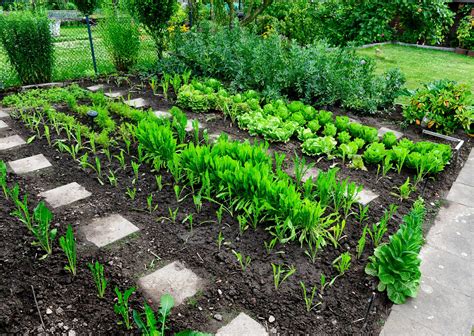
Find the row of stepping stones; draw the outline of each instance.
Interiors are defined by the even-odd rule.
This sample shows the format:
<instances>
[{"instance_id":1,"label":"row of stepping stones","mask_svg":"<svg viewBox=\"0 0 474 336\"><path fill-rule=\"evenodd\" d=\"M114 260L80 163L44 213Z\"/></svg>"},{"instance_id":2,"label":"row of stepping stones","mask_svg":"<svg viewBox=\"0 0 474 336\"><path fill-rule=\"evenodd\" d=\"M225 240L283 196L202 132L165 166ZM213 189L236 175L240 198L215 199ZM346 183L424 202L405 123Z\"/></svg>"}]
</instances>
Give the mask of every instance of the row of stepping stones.
<instances>
[{"instance_id":1,"label":"row of stepping stones","mask_svg":"<svg viewBox=\"0 0 474 336\"><path fill-rule=\"evenodd\" d=\"M166 293L172 294L178 306L204 288L204 281L179 261L174 261L160 269L139 279L138 285L145 295L155 302L159 302L161 296ZM102 248L118 241L140 230L133 224L119 214L114 214L107 217L93 219L88 225L84 226L80 230L89 242L95 244L98 248ZM52 208L57 208L67 206L90 197L91 193L78 183L73 182L40 193L39 196L45 200ZM241 311L232 321L218 330L216 335L221 336L253 335L258 336L269 335L264 327ZM8 162L9 168L16 174L26 174L35 172L52 166L48 159L41 153L30 157ZM0 152L20 147L27 143L17 135L5 137L0 138ZM8 123L0 119L0 129L9 129ZM0 118L9 118L8 114L0 110Z\"/></svg>"}]
</instances>

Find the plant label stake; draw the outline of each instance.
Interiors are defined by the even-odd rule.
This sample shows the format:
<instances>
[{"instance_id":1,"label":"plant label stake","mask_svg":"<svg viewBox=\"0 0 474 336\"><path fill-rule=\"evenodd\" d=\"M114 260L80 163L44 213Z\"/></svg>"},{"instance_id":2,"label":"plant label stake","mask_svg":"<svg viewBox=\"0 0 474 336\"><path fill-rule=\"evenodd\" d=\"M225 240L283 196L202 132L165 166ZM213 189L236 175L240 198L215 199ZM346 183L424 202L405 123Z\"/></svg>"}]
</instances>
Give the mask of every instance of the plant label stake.
<instances>
[{"instance_id":1,"label":"plant label stake","mask_svg":"<svg viewBox=\"0 0 474 336\"><path fill-rule=\"evenodd\" d=\"M88 34L90 45L92 58L95 75L99 74L98 73L95 55L92 37L90 23L89 19L89 15L85 15L88 32Z\"/></svg>"}]
</instances>

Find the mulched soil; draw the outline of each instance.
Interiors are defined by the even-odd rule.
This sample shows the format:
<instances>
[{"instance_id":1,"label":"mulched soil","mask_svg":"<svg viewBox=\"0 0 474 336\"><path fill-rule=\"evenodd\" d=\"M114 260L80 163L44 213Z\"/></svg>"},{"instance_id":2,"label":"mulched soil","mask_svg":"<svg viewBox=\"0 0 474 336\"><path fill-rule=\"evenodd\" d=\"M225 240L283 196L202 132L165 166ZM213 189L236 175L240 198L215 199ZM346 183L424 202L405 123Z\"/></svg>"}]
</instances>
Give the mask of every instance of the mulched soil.
<instances>
[{"instance_id":1,"label":"mulched soil","mask_svg":"<svg viewBox=\"0 0 474 336\"><path fill-rule=\"evenodd\" d=\"M237 221L225 213L222 225L215 223L217 205L205 202L201 212L197 214L191 196L176 202L170 173L162 172L164 188L158 192L151 168L143 165L137 187L139 191L136 201L131 201L126 194L127 187L131 187L132 171L129 165L125 171L118 168L116 160L103 171L115 170L120 184L116 187L99 184L93 171L84 172L70 157L49 146L45 139L36 139L33 143L0 154L0 160L8 161L42 153L51 161L53 167L25 176L9 175L9 181L20 184L21 190L29 194L32 208L39 200L36 196L42 191L72 182L81 184L94 195L85 200L54 210L54 224L63 235L68 224L72 225L78 237L78 274L74 279L63 269L66 259L55 241L53 255L41 261L42 252L31 244L32 239L26 228L8 214L13 210L11 203L0 197L0 298L0 333L62 334L73 330L78 335L119 335L124 331L113 311L114 296L113 289L116 285L123 290L136 284L138 278L178 259L205 280L205 289L185 304L175 308L170 318L170 333L189 328L213 333L243 310L265 326L271 334L288 335L305 335L378 334L391 308L391 304L385 294L375 291L377 282L363 271L373 248L369 242L360 260L353 257L350 270L322 293L320 306L308 313L305 308L299 281L311 287L318 284L321 273L332 279L337 273L331 262L343 252L349 251L353 254L362 229L354 220L348 221L340 248L329 246L320 253L315 264L311 263L297 243L280 246L268 254L263 245L271 236L261 227L254 231L250 229L240 235ZM421 193L427 202L428 212L427 228L435 215L442 199L455 179L472 146L471 140L462 134L457 134L466 141L458 160L416 192L409 201L401 203L391 194L393 187L401 185L409 175L404 171L400 176L393 172L379 182L375 181L376 167L370 167L368 172L353 170L338 164L340 178L348 178L380 193L380 197L370 203L370 223L377 221L392 202L399 205L399 211L389 225L389 233L395 232L403 215L408 212L414 199ZM119 213L140 228L139 232L106 248L98 249L81 235L80 228L93 218L105 216ZM221 118L221 114L203 115L187 112L188 116L204 122L210 133L226 132L234 139L253 138ZM109 283L105 299L98 299L87 263L99 259L104 265ZM131 98L143 97L151 101L153 109L166 109L171 105L160 96L156 96L135 78ZM278 288L274 288L271 263L294 265L298 271ZM367 124L398 129L398 111L384 118L353 116ZM272 144L271 149L286 153L288 165L295 150L301 156L298 140L283 144ZM251 256L251 264L245 272L240 269L232 250ZM18 121L7 120L13 131L26 139L33 135ZM152 192L158 208L153 214L146 211L146 198ZM131 307L140 309L145 299L139 291L131 297ZM412 140L422 140L419 131L411 127L404 131ZM164 218L169 216L169 210L179 208L176 224ZM192 212L195 222L192 231L183 220ZM316 166L325 170L333 165L332 161L320 160ZM44 323L43 329L33 297L33 286ZM219 251L216 243L220 231L226 242ZM80 86L88 86L92 82L82 81ZM222 322L215 318L222 314ZM276 319L269 323L270 315Z\"/></svg>"}]
</instances>

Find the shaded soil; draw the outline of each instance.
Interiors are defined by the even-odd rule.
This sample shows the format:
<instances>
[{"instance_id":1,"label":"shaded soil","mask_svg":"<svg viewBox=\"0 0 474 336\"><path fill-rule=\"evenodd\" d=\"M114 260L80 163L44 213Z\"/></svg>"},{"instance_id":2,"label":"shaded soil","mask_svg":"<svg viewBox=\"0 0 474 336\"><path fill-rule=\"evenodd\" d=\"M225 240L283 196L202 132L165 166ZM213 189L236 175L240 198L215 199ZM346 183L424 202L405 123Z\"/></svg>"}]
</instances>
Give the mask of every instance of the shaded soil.
<instances>
[{"instance_id":1,"label":"shaded soil","mask_svg":"<svg viewBox=\"0 0 474 336\"><path fill-rule=\"evenodd\" d=\"M42 254L37 247L31 245L32 239L26 228L9 214L13 209L11 203L0 197L0 274L0 333L37 333L44 331L53 334L67 333L71 328L79 335L115 335L123 333L124 328L117 324L118 318L113 311L114 296L113 289L116 285L123 290L136 284L138 278L174 260L179 260L205 280L205 289L186 303L174 309L170 319L170 333L187 328L214 332L243 310L267 328L271 334L290 335L305 335L378 334L391 308L391 304L384 293L375 292L376 281L363 272L373 248L369 242L360 260L353 257L351 269L320 295L321 305L308 313L305 308L299 282L304 281L307 286L318 285L321 273L332 279L337 273L331 262L344 251L350 251L353 256L363 227L349 219L340 248L327 247L319 254L316 263L312 264L297 243L280 246L268 254L263 243L271 238L262 226L255 230L249 229L241 235L236 220L225 213L221 226L216 223L216 204L205 203L198 214L190 196L177 203L170 174L162 171L163 189L158 191L151 167L141 165L137 188L137 198L132 202L125 192L132 187L133 174L129 163L125 170L120 168L116 160L109 164L105 156L101 156L104 171L115 170L119 186L112 187L104 176L104 185L99 184L93 171L84 171L66 154L60 153L48 145L45 139L36 139L33 143L14 150L0 153L0 160L8 161L42 153L49 159L53 167L22 177L9 175L10 184L19 183L21 190L29 194L31 208L40 200L35 195L45 190L75 181L94 194L88 199L54 210L54 223L62 236L68 224L72 224L78 238L78 274L74 279L63 269L66 259L55 241L53 255L43 260L39 260ZM339 175L377 191L381 196L370 203L369 224L377 221L392 202L399 205L399 211L389 225L389 233L396 231L403 215L407 213L414 199L421 194L427 201L430 219L434 218L440 201L453 183L473 144L464 136L467 141L460 154L459 160L421 188L406 202L400 203L396 197L390 194L394 186L400 186L411 173L403 172L400 176L393 172L379 182L375 181L376 168L371 166L367 172L346 168L336 161L341 169ZM100 250L85 240L79 229L93 218L119 213L141 229L138 233ZM189 118L198 118L213 133L227 132L233 139L252 138L218 115L200 115L188 112ZM94 260L103 262L109 283L105 299L98 300L87 263ZM154 96L150 89L133 79L132 97L144 97L152 101L152 109L167 109L170 105L160 96ZM294 265L298 271L275 291L271 263ZM301 156L298 140L282 144L272 144L270 149L286 153L288 166L295 150ZM359 117L362 122L372 125L394 127L395 118L376 119L371 117ZM242 273L232 249L252 258L250 266ZM14 132L26 139L33 135L20 122L9 120ZM131 307L140 309L145 299L138 290L131 298ZM151 193L158 208L151 213L146 210L146 198ZM34 288L45 327L43 330L30 287ZM179 208L176 223L165 218L175 208ZM406 132L413 140L422 139L415 129L409 128ZM315 165L323 170L335 162L322 160ZM219 250L216 241L220 231L226 241ZM194 215L192 231L184 220L190 214ZM223 315L223 321L215 320L214 314ZM275 317L275 322L269 323L269 316ZM80 85L88 86L91 82L84 82ZM127 163L134 158L126 156Z\"/></svg>"}]
</instances>

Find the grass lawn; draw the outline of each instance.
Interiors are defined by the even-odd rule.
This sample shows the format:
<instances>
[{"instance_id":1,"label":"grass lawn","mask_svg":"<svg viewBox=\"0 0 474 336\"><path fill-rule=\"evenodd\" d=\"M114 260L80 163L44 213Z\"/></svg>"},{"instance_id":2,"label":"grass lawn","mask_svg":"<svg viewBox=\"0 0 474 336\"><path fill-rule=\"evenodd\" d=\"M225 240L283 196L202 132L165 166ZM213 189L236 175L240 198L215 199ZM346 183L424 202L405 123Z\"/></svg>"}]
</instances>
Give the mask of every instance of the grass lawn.
<instances>
[{"instance_id":1,"label":"grass lawn","mask_svg":"<svg viewBox=\"0 0 474 336\"><path fill-rule=\"evenodd\" d=\"M375 59L377 66L377 71L380 73L390 68L397 67L405 74L407 80L406 85L408 89L414 89L422 86L422 83L440 79L448 79L467 84L473 92L474 90L474 58L456 54L452 52L441 51L396 45L384 45L365 49L361 49L357 51L360 55L364 55Z\"/></svg>"}]
</instances>

